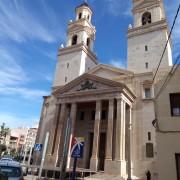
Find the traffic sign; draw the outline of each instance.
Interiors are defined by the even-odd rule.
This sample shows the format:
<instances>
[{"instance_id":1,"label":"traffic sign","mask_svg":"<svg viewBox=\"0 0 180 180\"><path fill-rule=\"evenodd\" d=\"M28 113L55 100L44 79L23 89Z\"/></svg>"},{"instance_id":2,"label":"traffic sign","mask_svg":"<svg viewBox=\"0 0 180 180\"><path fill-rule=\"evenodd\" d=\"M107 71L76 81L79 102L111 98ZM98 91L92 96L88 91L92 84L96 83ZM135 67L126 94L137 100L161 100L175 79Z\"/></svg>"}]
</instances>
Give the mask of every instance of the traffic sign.
<instances>
[{"instance_id":1,"label":"traffic sign","mask_svg":"<svg viewBox=\"0 0 180 180\"><path fill-rule=\"evenodd\" d=\"M82 137L74 137L72 138L71 149L71 157L78 158L82 158L83 156L84 142L84 138Z\"/></svg>"},{"instance_id":2,"label":"traffic sign","mask_svg":"<svg viewBox=\"0 0 180 180\"><path fill-rule=\"evenodd\" d=\"M42 144L38 144L38 143L34 145L34 151L41 151L43 146Z\"/></svg>"}]
</instances>

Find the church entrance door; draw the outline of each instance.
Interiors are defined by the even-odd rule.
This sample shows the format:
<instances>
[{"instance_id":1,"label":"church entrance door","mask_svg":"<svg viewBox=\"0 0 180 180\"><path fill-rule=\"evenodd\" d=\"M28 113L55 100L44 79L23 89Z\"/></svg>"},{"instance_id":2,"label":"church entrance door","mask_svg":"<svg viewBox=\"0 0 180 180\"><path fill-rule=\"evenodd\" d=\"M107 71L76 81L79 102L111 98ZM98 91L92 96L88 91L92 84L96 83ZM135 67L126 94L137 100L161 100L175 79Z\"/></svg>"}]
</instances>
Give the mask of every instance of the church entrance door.
<instances>
[{"instance_id":1,"label":"church entrance door","mask_svg":"<svg viewBox=\"0 0 180 180\"><path fill-rule=\"evenodd\" d=\"M90 160L92 155L93 143L94 133L89 133L89 149L88 160L87 167L89 170L90 166Z\"/></svg>"},{"instance_id":2,"label":"church entrance door","mask_svg":"<svg viewBox=\"0 0 180 180\"><path fill-rule=\"evenodd\" d=\"M104 171L105 156L106 150L106 133L100 133L100 139L99 144L100 142L99 147L99 169L100 171Z\"/></svg>"}]
</instances>

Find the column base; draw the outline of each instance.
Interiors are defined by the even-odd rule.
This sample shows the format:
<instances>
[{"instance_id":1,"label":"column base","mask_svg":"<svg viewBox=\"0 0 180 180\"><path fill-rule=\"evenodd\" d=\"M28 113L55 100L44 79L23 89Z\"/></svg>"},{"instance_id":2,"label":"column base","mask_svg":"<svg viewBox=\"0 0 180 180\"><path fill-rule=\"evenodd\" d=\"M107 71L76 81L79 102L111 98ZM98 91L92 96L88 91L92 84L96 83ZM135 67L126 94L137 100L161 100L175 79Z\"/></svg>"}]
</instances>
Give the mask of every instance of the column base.
<instances>
[{"instance_id":1,"label":"column base","mask_svg":"<svg viewBox=\"0 0 180 180\"><path fill-rule=\"evenodd\" d=\"M111 159L106 159L105 162L105 173L111 174L115 174L123 176L126 176L127 172L126 171L126 161L120 161L116 160L112 161Z\"/></svg>"},{"instance_id":2,"label":"column base","mask_svg":"<svg viewBox=\"0 0 180 180\"><path fill-rule=\"evenodd\" d=\"M91 158L90 163L90 169L94 171L98 171L98 158Z\"/></svg>"}]
</instances>

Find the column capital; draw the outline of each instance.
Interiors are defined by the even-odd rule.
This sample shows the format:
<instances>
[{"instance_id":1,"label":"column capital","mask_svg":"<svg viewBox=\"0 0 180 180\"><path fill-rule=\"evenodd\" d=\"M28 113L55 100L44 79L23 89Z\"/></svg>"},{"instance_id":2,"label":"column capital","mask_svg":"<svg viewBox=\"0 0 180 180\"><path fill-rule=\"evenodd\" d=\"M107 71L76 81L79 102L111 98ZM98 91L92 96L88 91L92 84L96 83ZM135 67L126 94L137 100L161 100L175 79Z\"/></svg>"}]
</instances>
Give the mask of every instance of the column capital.
<instances>
[{"instance_id":1,"label":"column capital","mask_svg":"<svg viewBox=\"0 0 180 180\"><path fill-rule=\"evenodd\" d=\"M101 99L97 99L96 102L97 103L101 103L102 100Z\"/></svg>"},{"instance_id":2,"label":"column capital","mask_svg":"<svg viewBox=\"0 0 180 180\"><path fill-rule=\"evenodd\" d=\"M114 98L109 98L111 99L107 99L109 100L109 104L113 104L114 102Z\"/></svg>"},{"instance_id":3,"label":"column capital","mask_svg":"<svg viewBox=\"0 0 180 180\"><path fill-rule=\"evenodd\" d=\"M116 99L117 101L121 101L127 104L128 104L124 98L122 97L117 97Z\"/></svg>"},{"instance_id":4,"label":"column capital","mask_svg":"<svg viewBox=\"0 0 180 180\"><path fill-rule=\"evenodd\" d=\"M72 102L71 105L74 105L72 104L76 105L78 103L76 102Z\"/></svg>"}]
</instances>

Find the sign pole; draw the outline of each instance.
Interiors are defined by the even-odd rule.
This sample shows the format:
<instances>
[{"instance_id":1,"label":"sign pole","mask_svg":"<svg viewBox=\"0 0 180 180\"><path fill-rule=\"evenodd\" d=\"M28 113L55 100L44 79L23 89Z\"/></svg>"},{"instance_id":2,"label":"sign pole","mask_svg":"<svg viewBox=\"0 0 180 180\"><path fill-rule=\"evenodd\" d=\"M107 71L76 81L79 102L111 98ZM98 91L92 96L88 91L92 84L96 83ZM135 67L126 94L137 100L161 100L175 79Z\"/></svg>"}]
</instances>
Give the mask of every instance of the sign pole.
<instances>
[{"instance_id":1,"label":"sign pole","mask_svg":"<svg viewBox=\"0 0 180 180\"><path fill-rule=\"evenodd\" d=\"M72 176L72 180L75 180L76 178L76 174L77 160L79 158L75 157L74 160L73 169Z\"/></svg>"},{"instance_id":2,"label":"sign pole","mask_svg":"<svg viewBox=\"0 0 180 180\"><path fill-rule=\"evenodd\" d=\"M43 151L41 163L39 171L38 178L41 178L42 171L44 163L46 152L49 138L49 132L47 132L46 135L44 146Z\"/></svg>"}]
</instances>

